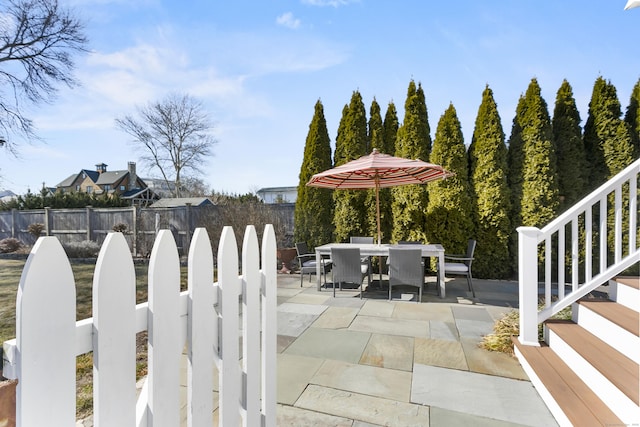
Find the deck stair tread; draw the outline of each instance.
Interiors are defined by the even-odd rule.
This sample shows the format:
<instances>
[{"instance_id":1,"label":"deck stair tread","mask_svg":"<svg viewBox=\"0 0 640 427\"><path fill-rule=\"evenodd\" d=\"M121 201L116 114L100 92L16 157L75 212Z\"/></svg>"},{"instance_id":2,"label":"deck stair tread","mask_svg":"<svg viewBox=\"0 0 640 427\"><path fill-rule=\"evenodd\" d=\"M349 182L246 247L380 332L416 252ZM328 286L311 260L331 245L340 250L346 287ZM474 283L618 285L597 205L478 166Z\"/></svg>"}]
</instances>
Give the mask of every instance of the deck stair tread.
<instances>
[{"instance_id":1,"label":"deck stair tread","mask_svg":"<svg viewBox=\"0 0 640 427\"><path fill-rule=\"evenodd\" d=\"M574 322L563 320L550 320L546 322L547 327L555 333L636 404L640 404L640 366L624 355Z\"/></svg>"},{"instance_id":2,"label":"deck stair tread","mask_svg":"<svg viewBox=\"0 0 640 427\"><path fill-rule=\"evenodd\" d=\"M640 277L638 276L619 276L615 278L615 281L621 284L640 290Z\"/></svg>"},{"instance_id":3,"label":"deck stair tread","mask_svg":"<svg viewBox=\"0 0 640 427\"><path fill-rule=\"evenodd\" d=\"M513 338L514 343L558 405L572 424L576 426L609 425L623 425L621 420L606 405L548 345L542 342L540 347L521 345L517 339Z\"/></svg>"},{"instance_id":4,"label":"deck stair tread","mask_svg":"<svg viewBox=\"0 0 640 427\"><path fill-rule=\"evenodd\" d=\"M612 322L636 336L640 336L640 313L613 301L605 299L594 299L586 300L584 299L577 302L579 304L589 309Z\"/></svg>"}]
</instances>

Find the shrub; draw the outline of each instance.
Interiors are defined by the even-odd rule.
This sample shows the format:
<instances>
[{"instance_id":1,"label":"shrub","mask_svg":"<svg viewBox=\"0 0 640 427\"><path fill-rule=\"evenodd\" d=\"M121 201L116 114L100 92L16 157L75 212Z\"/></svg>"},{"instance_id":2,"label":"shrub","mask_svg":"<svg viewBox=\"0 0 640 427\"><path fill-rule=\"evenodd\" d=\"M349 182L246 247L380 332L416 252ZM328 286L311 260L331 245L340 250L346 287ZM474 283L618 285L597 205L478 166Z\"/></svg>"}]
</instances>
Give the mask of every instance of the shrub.
<instances>
[{"instance_id":1,"label":"shrub","mask_svg":"<svg viewBox=\"0 0 640 427\"><path fill-rule=\"evenodd\" d=\"M45 228L45 225L41 223L33 223L28 226L27 231L36 238L40 237Z\"/></svg>"},{"instance_id":2,"label":"shrub","mask_svg":"<svg viewBox=\"0 0 640 427\"><path fill-rule=\"evenodd\" d=\"M0 253L10 253L15 252L23 247L23 245L21 241L15 238L6 238L1 240L0 241Z\"/></svg>"},{"instance_id":3,"label":"shrub","mask_svg":"<svg viewBox=\"0 0 640 427\"><path fill-rule=\"evenodd\" d=\"M124 223L116 223L112 228L113 231L116 232L124 233L127 231L128 227L128 225Z\"/></svg>"},{"instance_id":4,"label":"shrub","mask_svg":"<svg viewBox=\"0 0 640 427\"><path fill-rule=\"evenodd\" d=\"M74 242L62 244L66 253L69 258L90 258L97 257L100 250L100 245L93 241L86 240L81 242Z\"/></svg>"}]
</instances>

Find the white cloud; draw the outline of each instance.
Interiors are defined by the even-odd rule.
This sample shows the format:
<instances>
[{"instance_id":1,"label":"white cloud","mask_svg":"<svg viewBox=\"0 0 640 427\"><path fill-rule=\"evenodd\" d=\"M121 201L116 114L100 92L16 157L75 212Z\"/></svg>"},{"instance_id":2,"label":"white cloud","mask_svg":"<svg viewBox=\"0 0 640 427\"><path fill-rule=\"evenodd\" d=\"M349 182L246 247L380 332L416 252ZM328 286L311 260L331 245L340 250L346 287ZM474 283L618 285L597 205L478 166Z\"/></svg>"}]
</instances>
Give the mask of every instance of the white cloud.
<instances>
[{"instance_id":1,"label":"white cloud","mask_svg":"<svg viewBox=\"0 0 640 427\"><path fill-rule=\"evenodd\" d=\"M291 29L296 29L300 27L301 21L297 18L295 18L292 12L287 12L277 17L276 22L277 24Z\"/></svg>"}]
</instances>

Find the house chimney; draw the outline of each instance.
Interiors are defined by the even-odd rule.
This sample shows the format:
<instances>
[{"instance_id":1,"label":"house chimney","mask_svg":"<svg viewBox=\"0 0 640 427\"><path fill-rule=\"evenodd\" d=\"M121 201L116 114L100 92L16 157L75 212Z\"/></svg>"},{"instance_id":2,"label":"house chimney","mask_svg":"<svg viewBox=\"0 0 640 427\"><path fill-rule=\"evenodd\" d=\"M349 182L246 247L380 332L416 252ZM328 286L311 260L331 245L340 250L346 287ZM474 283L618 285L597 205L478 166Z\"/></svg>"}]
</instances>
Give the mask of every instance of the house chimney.
<instances>
[{"instance_id":1,"label":"house chimney","mask_svg":"<svg viewBox=\"0 0 640 427\"><path fill-rule=\"evenodd\" d=\"M98 164L96 164L96 171L101 174L107 171L107 166L109 165L102 163Z\"/></svg>"},{"instance_id":2,"label":"house chimney","mask_svg":"<svg viewBox=\"0 0 640 427\"><path fill-rule=\"evenodd\" d=\"M128 165L129 179L128 190L132 190L136 188L137 188L137 180L136 167L136 163L134 162L129 162Z\"/></svg>"}]
</instances>

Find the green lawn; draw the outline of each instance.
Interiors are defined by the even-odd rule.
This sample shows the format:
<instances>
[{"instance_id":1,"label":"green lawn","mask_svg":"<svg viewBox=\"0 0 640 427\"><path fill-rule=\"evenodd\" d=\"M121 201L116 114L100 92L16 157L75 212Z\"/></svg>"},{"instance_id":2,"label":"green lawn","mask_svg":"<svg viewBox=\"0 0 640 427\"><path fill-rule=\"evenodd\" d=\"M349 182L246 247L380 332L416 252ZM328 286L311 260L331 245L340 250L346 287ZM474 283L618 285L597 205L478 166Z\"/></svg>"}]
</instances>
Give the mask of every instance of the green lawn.
<instances>
[{"instance_id":1,"label":"green lawn","mask_svg":"<svg viewBox=\"0 0 640 427\"><path fill-rule=\"evenodd\" d=\"M17 290L25 261L21 260L14 260L0 259L0 343L15 337L15 311ZM76 284L76 295L77 299L76 314L77 321L92 316L92 289L93 275L95 267L95 263L72 263L72 268ZM147 274L148 264L136 264L136 303L147 301ZM186 277L186 268L183 268L182 288L185 289Z\"/></svg>"}]
</instances>

